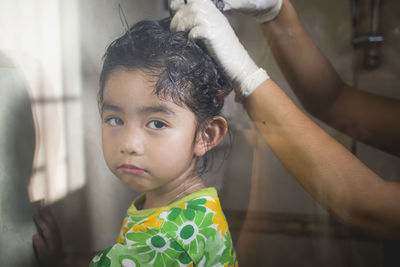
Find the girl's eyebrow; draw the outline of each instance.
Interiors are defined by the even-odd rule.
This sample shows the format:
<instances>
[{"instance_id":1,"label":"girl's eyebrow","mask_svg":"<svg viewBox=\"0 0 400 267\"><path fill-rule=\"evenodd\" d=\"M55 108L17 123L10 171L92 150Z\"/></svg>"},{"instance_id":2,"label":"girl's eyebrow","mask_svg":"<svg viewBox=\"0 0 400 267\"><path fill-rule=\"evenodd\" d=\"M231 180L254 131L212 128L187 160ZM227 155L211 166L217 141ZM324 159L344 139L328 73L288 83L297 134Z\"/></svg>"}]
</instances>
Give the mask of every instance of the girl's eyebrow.
<instances>
[{"instance_id":1,"label":"girl's eyebrow","mask_svg":"<svg viewBox=\"0 0 400 267\"><path fill-rule=\"evenodd\" d=\"M139 109L139 113L145 115L151 114L154 113L161 113L165 114L169 116L174 116L175 112L171 109L164 105L160 104L158 105L146 106ZM109 110L124 113L124 111L121 107L105 102L102 106L102 112Z\"/></svg>"},{"instance_id":2,"label":"girl's eyebrow","mask_svg":"<svg viewBox=\"0 0 400 267\"><path fill-rule=\"evenodd\" d=\"M102 111L109 110L115 111L118 112L124 113L123 109L118 106L110 104L106 102L102 105Z\"/></svg>"},{"instance_id":3,"label":"girl's eyebrow","mask_svg":"<svg viewBox=\"0 0 400 267\"><path fill-rule=\"evenodd\" d=\"M144 107L139 109L139 113L144 114L158 113L162 113L167 115L170 116L174 116L175 114L175 112L167 106L160 104L159 105L149 106Z\"/></svg>"}]
</instances>

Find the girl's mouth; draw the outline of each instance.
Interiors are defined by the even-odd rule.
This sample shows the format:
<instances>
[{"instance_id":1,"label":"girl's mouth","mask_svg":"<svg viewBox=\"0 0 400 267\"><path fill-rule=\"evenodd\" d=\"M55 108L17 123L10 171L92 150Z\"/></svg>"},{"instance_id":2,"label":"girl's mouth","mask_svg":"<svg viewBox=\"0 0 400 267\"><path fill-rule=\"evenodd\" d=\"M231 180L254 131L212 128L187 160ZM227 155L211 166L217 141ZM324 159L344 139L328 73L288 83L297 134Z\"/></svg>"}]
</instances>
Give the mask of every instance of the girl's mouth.
<instances>
[{"instance_id":1,"label":"girl's mouth","mask_svg":"<svg viewBox=\"0 0 400 267\"><path fill-rule=\"evenodd\" d=\"M122 170L121 171L127 174L142 174L146 173L146 170L140 168L133 165L128 164L124 164L120 166L117 168Z\"/></svg>"}]
</instances>

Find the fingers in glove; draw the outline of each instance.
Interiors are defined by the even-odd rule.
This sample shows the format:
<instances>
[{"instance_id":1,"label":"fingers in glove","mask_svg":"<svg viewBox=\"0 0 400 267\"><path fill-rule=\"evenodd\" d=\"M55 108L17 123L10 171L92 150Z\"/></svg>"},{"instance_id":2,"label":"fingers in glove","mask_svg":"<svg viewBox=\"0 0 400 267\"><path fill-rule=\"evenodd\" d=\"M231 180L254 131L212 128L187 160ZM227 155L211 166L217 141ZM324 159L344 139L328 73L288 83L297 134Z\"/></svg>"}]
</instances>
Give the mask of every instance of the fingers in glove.
<instances>
[{"instance_id":1,"label":"fingers in glove","mask_svg":"<svg viewBox=\"0 0 400 267\"><path fill-rule=\"evenodd\" d=\"M198 15L192 11L192 7L188 5L186 5L178 10L171 21L170 28L171 30L176 31L185 31L190 29L197 25L198 25Z\"/></svg>"},{"instance_id":2,"label":"fingers in glove","mask_svg":"<svg viewBox=\"0 0 400 267\"><path fill-rule=\"evenodd\" d=\"M198 26L194 27L190 30L189 35L188 34L189 39L195 40L202 39L207 39L209 32L207 28L203 26Z\"/></svg>"},{"instance_id":3,"label":"fingers in glove","mask_svg":"<svg viewBox=\"0 0 400 267\"><path fill-rule=\"evenodd\" d=\"M203 1L204 2L208 2L212 3L212 1L210 0L171 0L169 5L170 9L175 11L182 7L184 5L186 5L190 3L198 1L199 2Z\"/></svg>"},{"instance_id":4,"label":"fingers in glove","mask_svg":"<svg viewBox=\"0 0 400 267\"><path fill-rule=\"evenodd\" d=\"M212 24L213 20L210 20L210 12L219 12L210 0L195 0L182 7L176 12L171 22L170 29L174 31L182 31L189 30L196 26L204 25L208 25Z\"/></svg>"},{"instance_id":5,"label":"fingers in glove","mask_svg":"<svg viewBox=\"0 0 400 267\"><path fill-rule=\"evenodd\" d=\"M187 3L187 0L186 1L184 0L171 0L169 6L170 9L175 11L179 9L179 8Z\"/></svg>"}]
</instances>

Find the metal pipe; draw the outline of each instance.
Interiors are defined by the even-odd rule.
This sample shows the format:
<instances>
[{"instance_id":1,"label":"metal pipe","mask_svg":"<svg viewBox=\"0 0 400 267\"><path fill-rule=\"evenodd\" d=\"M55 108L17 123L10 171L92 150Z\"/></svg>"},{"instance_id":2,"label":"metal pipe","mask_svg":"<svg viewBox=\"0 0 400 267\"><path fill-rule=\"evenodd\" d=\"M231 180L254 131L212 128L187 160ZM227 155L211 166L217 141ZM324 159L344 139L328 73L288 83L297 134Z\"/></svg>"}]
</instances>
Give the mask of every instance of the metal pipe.
<instances>
[{"instance_id":1,"label":"metal pipe","mask_svg":"<svg viewBox=\"0 0 400 267\"><path fill-rule=\"evenodd\" d=\"M379 30L380 12L380 0L372 0L372 11L371 28L371 34L377 34Z\"/></svg>"},{"instance_id":2,"label":"metal pipe","mask_svg":"<svg viewBox=\"0 0 400 267\"><path fill-rule=\"evenodd\" d=\"M384 40L383 36L379 34L380 30L380 8L382 3L381 0L370 0L370 29L367 34L359 33L358 28L360 19L357 15L361 5L359 0L351 0L352 32L352 43L354 48L357 48L361 46L366 46L364 61L364 67L368 69L374 69L378 67L380 63L380 45Z\"/></svg>"}]
</instances>

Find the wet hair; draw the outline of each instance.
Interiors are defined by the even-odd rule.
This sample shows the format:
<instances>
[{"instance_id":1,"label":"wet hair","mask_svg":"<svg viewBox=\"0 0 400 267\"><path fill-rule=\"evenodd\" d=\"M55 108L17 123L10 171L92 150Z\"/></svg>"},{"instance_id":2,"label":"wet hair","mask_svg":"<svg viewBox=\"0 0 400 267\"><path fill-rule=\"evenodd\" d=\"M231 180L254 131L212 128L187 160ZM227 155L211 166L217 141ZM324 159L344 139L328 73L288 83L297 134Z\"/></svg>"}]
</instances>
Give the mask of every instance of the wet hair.
<instances>
[{"instance_id":1,"label":"wet hair","mask_svg":"<svg viewBox=\"0 0 400 267\"><path fill-rule=\"evenodd\" d=\"M224 99L232 90L232 82L210 55L202 41L193 41L188 38L188 32L170 32L170 18L158 21L141 21L134 25L123 35L115 40L109 45L103 58L103 66L100 77L100 86L98 94L98 101L100 112L102 114L104 88L107 80L112 73L118 69L139 70L156 78L154 92L159 98L172 101L178 105L187 107L194 113L196 120L196 135L209 118L220 115L224 104ZM202 170L207 169L207 159L203 158Z\"/></svg>"}]
</instances>

